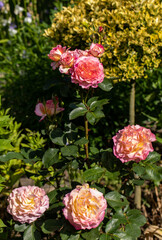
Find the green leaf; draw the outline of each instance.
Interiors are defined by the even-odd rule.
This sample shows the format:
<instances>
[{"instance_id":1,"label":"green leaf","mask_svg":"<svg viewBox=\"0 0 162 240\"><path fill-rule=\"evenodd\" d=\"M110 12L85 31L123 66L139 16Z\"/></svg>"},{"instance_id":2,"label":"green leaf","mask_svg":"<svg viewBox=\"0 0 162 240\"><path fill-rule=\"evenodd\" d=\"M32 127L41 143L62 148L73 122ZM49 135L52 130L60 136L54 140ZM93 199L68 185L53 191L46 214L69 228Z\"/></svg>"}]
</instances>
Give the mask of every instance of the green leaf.
<instances>
[{"instance_id":1,"label":"green leaf","mask_svg":"<svg viewBox=\"0 0 162 240\"><path fill-rule=\"evenodd\" d=\"M99 97L93 97L89 99L87 103L87 104L89 107L91 103L98 100Z\"/></svg>"},{"instance_id":2,"label":"green leaf","mask_svg":"<svg viewBox=\"0 0 162 240\"><path fill-rule=\"evenodd\" d=\"M59 203L55 203L50 206L47 211L51 211L52 209L53 212L57 212L57 211L62 209L65 205L61 202L57 202Z\"/></svg>"},{"instance_id":3,"label":"green leaf","mask_svg":"<svg viewBox=\"0 0 162 240\"><path fill-rule=\"evenodd\" d=\"M15 224L14 226L14 230L18 232L24 232L28 227L28 225L24 224L19 225L21 224Z\"/></svg>"},{"instance_id":4,"label":"green leaf","mask_svg":"<svg viewBox=\"0 0 162 240\"><path fill-rule=\"evenodd\" d=\"M90 105L90 110L93 111L98 107L101 107L109 102L108 101L107 99L101 99L103 100L93 101Z\"/></svg>"},{"instance_id":5,"label":"green leaf","mask_svg":"<svg viewBox=\"0 0 162 240\"><path fill-rule=\"evenodd\" d=\"M95 147L90 147L90 152L95 155L95 154L99 154L99 150Z\"/></svg>"},{"instance_id":6,"label":"green leaf","mask_svg":"<svg viewBox=\"0 0 162 240\"><path fill-rule=\"evenodd\" d=\"M52 232L56 232L55 231L60 229L62 226L62 222L61 220L51 219L47 219L49 220L45 220L42 225L41 228L43 232L43 233L48 234Z\"/></svg>"},{"instance_id":7,"label":"green leaf","mask_svg":"<svg viewBox=\"0 0 162 240\"><path fill-rule=\"evenodd\" d=\"M0 174L0 183L5 182L7 180L2 176Z\"/></svg>"},{"instance_id":8,"label":"green leaf","mask_svg":"<svg viewBox=\"0 0 162 240\"><path fill-rule=\"evenodd\" d=\"M140 165L141 164L134 163L133 166L133 171L139 175L140 176L145 173L145 168Z\"/></svg>"},{"instance_id":9,"label":"green leaf","mask_svg":"<svg viewBox=\"0 0 162 240\"><path fill-rule=\"evenodd\" d=\"M146 222L146 217L145 219L144 215L142 215L140 211L136 209L130 209L132 210L128 210L126 214L128 221L129 222L132 224L135 224L140 227L141 226L143 226Z\"/></svg>"},{"instance_id":10,"label":"green leaf","mask_svg":"<svg viewBox=\"0 0 162 240\"><path fill-rule=\"evenodd\" d=\"M0 162L6 162L12 159L16 159L23 160L24 158L22 155L22 154L15 152L9 152L5 155L0 156Z\"/></svg>"},{"instance_id":11,"label":"green leaf","mask_svg":"<svg viewBox=\"0 0 162 240\"><path fill-rule=\"evenodd\" d=\"M159 166L154 165L150 166L147 166L146 169L146 175L143 176L144 179L146 179L154 181L155 184L158 185L159 185L162 179L162 168Z\"/></svg>"},{"instance_id":12,"label":"green leaf","mask_svg":"<svg viewBox=\"0 0 162 240\"><path fill-rule=\"evenodd\" d=\"M102 112L104 111L102 111L97 108L93 113L95 118L98 119L105 117L104 113Z\"/></svg>"},{"instance_id":13,"label":"green leaf","mask_svg":"<svg viewBox=\"0 0 162 240\"><path fill-rule=\"evenodd\" d=\"M87 170L83 173L83 179L86 181L93 181L93 180L97 181L102 175L105 171L103 168L99 167L94 167L96 168L92 168Z\"/></svg>"},{"instance_id":14,"label":"green leaf","mask_svg":"<svg viewBox=\"0 0 162 240\"><path fill-rule=\"evenodd\" d=\"M91 185L91 188L94 188L101 192L105 195L105 189L102 185L95 183Z\"/></svg>"},{"instance_id":15,"label":"green leaf","mask_svg":"<svg viewBox=\"0 0 162 240\"><path fill-rule=\"evenodd\" d=\"M49 203L51 204L56 202L57 190L54 190L52 191L47 194L49 198Z\"/></svg>"},{"instance_id":16,"label":"green leaf","mask_svg":"<svg viewBox=\"0 0 162 240\"><path fill-rule=\"evenodd\" d=\"M120 223L119 219L112 218L106 225L105 232L108 233L112 233L119 228L120 224Z\"/></svg>"},{"instance_id":17,"label":"green leaf","mask_svg":"<svg viewBox=\"0 0 162 240\"><path fill-rule=\"evenodd\" d=\"M1 218L0 221L0 228L7 227L3 222Z\"/></svg>"},{"instance_id":18,"label":"green leaf","mask_svg":"<svg viewBox=\"0 0 162 240\"><path fill-rule=\"evenodd\" d=\"M94 228L96 229L93 229L87 232L81 234L81 236L84 238L82 239L88 240L93 239L94 240L98 240L99 236L99 232L98 228Z\"/></svg>"},{"instance_id":19,"label":"green leaf","mask_svg":"<svg viewBox=\"0 0 162 240\"><path fill-rule=\"evenodd\" d=\"M11 144L11 140L7 139L0 139L0 151L9 150L13 150L14 148Z\"/></svg>"},{"instance_id":20,"label":"green leaf","mask_svg":"<svg viewBox=\"0 0 162 240\"><path fill-rule=\"evenodd\" d=\"M155 152L150 152L148 156L144 162L144 164L147 163L151 163L151 164L156 162L159 161L160 161L161 157L161 155L159 153Z\"/></svg>"},{"instance_id":21,"label":"green leaf","mask_svg":"<svg viewBox=\"0 0 162 240\"><path fill-rule=\"evenodd\" d=\"M77 118L81 116L84 116L88 110L82 107L77 107L79 108L76 108L70 112L69 116L69 120L72 120Z\"/></svg>"},{"instance_id":22,"label":"green leaf","mask_svg":"<svg viewBox=\"0 0 162 240\"><path fill-rule=\"evenodd\" d=\"M87 109L85 104L84 103L81 103L77 104L77 107L83 107L81 108Z\"/></svg>"},{"instance_id":23,"label":"green leaf","mask_svg":"<svg viewBox=\"0 0 162 240\"><path fill-rule=\"evenodd\" d=\"M41 240L41 235L37 230L34 224L30 225L29 226L25 231L23 236L23 240Z\"/></svg>"},{"instance_id":24,"label":"green leaf","mask_svg":"<svg viewBox=\"0 0 162 240\"><path fill-rule=\"evenodd\" d=\"M72 156L77 157L78 153L78 147L74 145L69 145L61 148L61 152L64 157Z\"/></svg>"},{"instance_id":25,"label":"green leaf","mask_svg":"<svg viewBox=\"0 0 162 240\"><path fill-rule=\"evenodd\" d=\"M156 137L157 142L161 143L162 145L162 138L161 138L157 136Z\"/></svg>"},{"instance_id":26,"label":"green leaf","mask_svg":"<svg viewBox=\"0 0 162 240\"><path fill-rule=\"evenodd\" d=\"M0 193L6 186L7 185L0 184Z\"/></svg>"},{"instance_id":27,"label":"green leaf","mask_svg":"<svg viewBox=\"0 0 162 240\"><path fill-rule=\"evenodd\" d=\"M66 144L66 140L64 136L64 134L62 130L58 128L54 129L53 131L51 131L49 136L50 136L51 141L55 144L62 146L64 146Z\"/></svg>"},{"instance_id":28,"label":"green leaf","mask_svg":"<svg viewBox=\"0 0 162 240\"><path fill-rule=\"evenodd\" d=\"M73 144L78 145L84 145L88 143L89 141L84 137L82 138L78 139L80 140L75 141L75 143Z\"/></svg>"},{"instance_id":29,"label":"green leaf","mask_svg":"<svg viewBox=\"0 0 162 240\"><path fill-rule=\"evenodd\" d=\"M88 121L91 125L94 125L96 120L93 112L87 112L86 117Z\"/></svg>"},{"instance_id":30,"label":"green leaf","mask_svg":"<svg viewBox=\"0 0 162 240\"><path fill-rule=\"evenodd\" d=\"M0 116L0 124L2 124L2 122L6 122L7 125L7 123L10 119L9 115L5 115L7 116Z\"/></svg>"},{"instance_id":31,"label":"green leaf","mask_svg":"<svg viewBox=\"0 0 162 240\"><path fill-rule=\"evenodd\" d=\"M136 224L130 224L130 223L126 225L125 230L125 231L127 235L132 237L132 239L139 239L137 238L141 236L141 231L139 227L138 228Z\"/></svg>"},{"instance_id":32,"label":"green leaf","mask_svg":"<svg viewBox=\"0 0 162 240\"><path fill-rule=\"evenodd\" d=\"M120 175L120 174L119 170L118 172L111 172L107 170L106 169L105 175L108 179L117 180L119 175Z\"/></svg>"},{"instance_id":33,"label":"green leaf","mask_svg":"<svg viewBox=\"0 0 162 240\"><path fill-rule=\"evenodd\" d=\"M105 198L110 206L115 209L121 208L127 206L129 203L125 197L117 192L118 191L112 191L105 195Z\"/></svg>"},{"instance_id":34,"label":"green leaf","mask_svg":"<svg viewBox=\"0 0 162 240\"><path fill-rule=\"evenodd\" d=\"M119 237L114 239L117 239L119 238L119 240L135 240L137 239L133 238L125 232L121 230L118 230L112 234L116 237Z\"/></svg>"},{"instance_id":35,"label":"green leaf","mask_svg":"<svg viewBox=\"0 0 162 240\"><path fill-rule=\"evenodd\" d=\"M79 168L79 165L77 161L75 160L73 160L71 164L71 168L75 170Z\"/></svg>"},{"instance_id":36,"label":"green leaf","mask_svg":"<svg viewBox=\"0 0 162 240\"><path fill-rule=\"evenodd\" d=\"M109 91L113 88L113 86L109 79L106 78L105 77L103 82L98 84L99 87L103 90L108 92Z\"/></svg>"},{"instance_id":37,"label":"green leaf","mask_svg":"<svg viewBox=\"0 0 162 240\"><path fill-rule=\"evenodd\" d=\"M101 235L99 240L112 240L112 237L106 234L103 234Z\"/></svg>"},{"instance_id":38,"label":"green leaf","mask_svg":"<svg viewBox=\"0 0 162 240\"><path fill-rule=\"evenodd\" d=\"M68 237L68 240L79 240L80 238L80 234L75 234L77 235L71 235L69 239Z\"/></svg>"},{"instance_id":39,"label":"green leaf","mask_svg":"<svg viewBox=\"0 0 162 240\"><path fill-rule=\"evenodd\" d=\"M113 216L114 219L118 219L121 225L122 224L126 224L127 222L126 216L125 212L122 211L122 209L121 209L117 210L117 211Z\"/></svg>"},{"instance_id":40,"label":"green leaf","mask_svg":"<svg viewBox=\"0 0 162 240\"><path fill-rule=\"evenodd\" d=\"M55 148L49 148L45 153L43 156L42 161L45 167L47 168L51 166L55 163L59 162L60 161L59 158L58 152L59 150Z\"/></svg>"},{"instance_id":41,"label":"green leaf","mask_svg":"<svg viewBox=\"0 0 162 240\"><path fill-rule=\"evenodd\" d=\"M91 112L87 112L86 117L89 123L93 125L96 123L97 123L97 121L101 118L105 117L104 112L103 114L103 110L102 112L98 107L97 109L94 110L96 111Z\"/></svg>"},{"instance_id":42,"label":"green leaf","mask_svg":"<svg viewBox=\"0 0 162 240\"><path fill-rule=\"evenodd\" d=\"M75 230L73 226L67 221L64 222L64 227L61 231L60 234L61 240L69 240L69 239L72 234L73 232L74 234L74 230Z\"/></svg>"},{"instance_id":43,"label":"green leaf","mask_svg":"<svg viewBox=\"0 0 162 240\"><path fill-rule=\"evenodd\" d=\"M133 181L132 182L136 185L140 186L144 184L145 181L143 180L133 179Z\"/></svg>"},{"instance_id":44,"label":"green leaf","mask_svg":"<svg viewBox=\"0 0 162 240\"><path fill-rule=\"evenodd\" d=\"M153 117L143 112L141 112L143 115L147 117L153 121L158 122L158 118Z\"/></svg>"}]
</instances>

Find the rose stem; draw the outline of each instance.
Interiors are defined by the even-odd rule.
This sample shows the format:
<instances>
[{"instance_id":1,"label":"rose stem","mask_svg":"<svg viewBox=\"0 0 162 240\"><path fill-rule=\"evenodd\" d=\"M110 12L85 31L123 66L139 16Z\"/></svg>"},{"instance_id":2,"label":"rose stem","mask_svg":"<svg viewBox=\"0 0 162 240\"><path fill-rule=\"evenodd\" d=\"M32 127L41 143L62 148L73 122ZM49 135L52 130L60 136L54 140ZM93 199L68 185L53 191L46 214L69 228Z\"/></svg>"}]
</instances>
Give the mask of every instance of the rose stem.
<instances>
[{"instance_id":1,"label":"rose stem","mask_svg":"<svg viewBox=\"0 0 162 240\"><path fill-rule=\"evenodd\" d=\"M129 115L130 125L134 125L135 123L135 82L136 81L132 80L131 85L130 98L130 102ZM136 184L135 189L135 194L134 203L136 207L136 208L141 209L141 186L137 186ZM134 175L135 178L138 179L137 175Z\"/></svg>"},{"instance_id":2,"label":"rose stem","mask_svg":"<svg viewBox=\"0 0 162 240\"><path fill-rule=\"evenodd\" d=\"M86 115L85 118L85 136L88 141L88 120L86 119ZM89 157L88 150L88 143L86 143L85 146L86 155L86 159L90 158Z\"/></svg>"}]
</instances>

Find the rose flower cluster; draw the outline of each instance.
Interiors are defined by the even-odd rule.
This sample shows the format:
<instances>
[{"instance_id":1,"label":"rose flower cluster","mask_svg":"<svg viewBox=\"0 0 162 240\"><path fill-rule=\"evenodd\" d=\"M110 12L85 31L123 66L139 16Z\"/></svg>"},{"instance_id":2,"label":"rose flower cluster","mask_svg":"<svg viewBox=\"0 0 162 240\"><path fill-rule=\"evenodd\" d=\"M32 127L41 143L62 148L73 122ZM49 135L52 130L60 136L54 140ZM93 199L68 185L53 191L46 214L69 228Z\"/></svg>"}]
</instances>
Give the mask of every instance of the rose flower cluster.
<instances>
[{"instance_id":1,"label":"rose flower cluster","mask_svg":"<svg viewBox=\"0 0 162 240\"><path fill-rule=\"evenodd\" d=\"M49 58L53 61L51 64L53 70L54 70L59 67L59 71L62 73L71 75L71 79L72 83L79 84L82 88L89 89L90 87L95 88L97 88L99 83L101 83L104 79L104 71L102 63L100 62L98 58L101 57L104 52L104 47L100 44L98 44L92 43L89 50L85 50L85 51L78 49L71 51L65 47L58 45L52 49L48 55Z\"/></svg>"}]
</instances>

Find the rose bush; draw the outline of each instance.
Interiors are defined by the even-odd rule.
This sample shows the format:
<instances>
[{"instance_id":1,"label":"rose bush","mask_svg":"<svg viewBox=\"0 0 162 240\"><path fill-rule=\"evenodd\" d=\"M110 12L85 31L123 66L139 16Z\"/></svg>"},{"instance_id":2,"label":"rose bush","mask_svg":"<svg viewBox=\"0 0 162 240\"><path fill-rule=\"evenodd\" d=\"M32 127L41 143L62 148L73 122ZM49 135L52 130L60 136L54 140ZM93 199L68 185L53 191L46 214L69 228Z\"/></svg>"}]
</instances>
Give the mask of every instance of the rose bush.
<instances>
[{"instance_id":1,"label":"rose bush","mask_svg":"<svg viewBox=\"0 0 162 240\"><path fill-rule=\"evenodd\" d=\"M110 1L108 5L110 12L105 15L106 8L101 1L97 7L95 1L87 0L82 5L86 5L85 11L76 18L75 14L71 14L71 8L65 12L72 15L72 21L68 22L76 25L72 29L70 25L70 31L79 31L88 32L87 18L83 18L85 12L91 16L93 7L95 11L92 20L98 16L102 17L98 10L107 18L113 16L110 20L110 26L106 26L105 20L94 25L92 35L89 35L85 50L80 37L78 49L69 48L58 45L51 50L48 43L48 51L40 49L40 55L37 59L39 66L34 76L38 76L38 84L41 75L46 81L39 95L34 92L35 99L34 104L40 96L44 99L50 99L36 104L35 114L41 117L40 121L44 120L41 124L37 123L40 133L31 132L28 128L26 136L23 130L18 130L20 125L11 121L7 114L0 111L0 168L1 172L0 181L0 197L2 201L0 208L0 239L45 240L49 239L58 240L88 240L93 239L106 240L136 240L145 238L143 231L151 222L151 218L146 221L145 214L151 204L146 194L150 191L149 187L153 188L153 182L157 187L161 181L160 155L153 151L152 143L156 138L150 130L130 122L132 126L128 126L122 129L128 123L128 116L121 122L117 109L127 114L128 92L129 86L125 83L113 85L104 75L114 77L123 74L123 79L131 75L132 80L137 77L136 72L129 70L137 67L136 63L144 56L140 54L143 48L130 44L128 36L132 39L132 24L127 24L127 19L120 23L116 9L125 10L126 17L136 14L131 10L138 9L131 0L128 4ZM47 65L50 59L53 70L59 69L54 72L49 69L51 75L47 77L48 72L45 68L44 73L39 72L41 64L39 62L42 54L49 51ZM142 205L145 211L141 212L136 207L141 209L134 201L136 194L136 188L141 186L149 191L143 191ZM21 60L26 57L24 68L16 62L14 75L16 78L18 71L27 76L26 67L30 61L27 55L23 55ZM119 32L126 33L124 40L129 46L128 52L123 43L123 38L119 39ZM106 57L109 71L105 71L102 64ZM112 137L117 130L121 129L113 138L114 142L114 155L112 148ZM120 62L127 61L129 73L122 68L128 68ZM35 186L19 187L24 185L24 180ZM157 135L156 126L148 125ZM58 28L62 33L66 32L63 25ZM30 37L24 31L23 40ZM75 24L76 20L82 21L79 27ZM11 58L7 53L5 63ZM9 62L14 64L14 54ZM34 106L28 105L34 114ZM156 213L156 219L158 219L158 207L157 204ZM113 117L109 112L110 107L114 113ZM145 125L139 117L139 124ZM68 38L68 44L74 40ZM94 41L91 45L87 46L88 42ZM141 72L143 72L142 66L150 66L141 64ZM141 23L136 28L140 31ZM56 114L64 110L64 114ZM33 43L35 52L35 42L36 36ZM10 44L7 39L6 47ZM151 19L157 20L151 15ZM135 59L137 53L139 58ZM131 80L133 86L135 81ZM82 11L80 7L77 11ZM103 47L100 43L105 43ZM93 25L94 21L89 22Z\"/></svg>"}]
</instances>

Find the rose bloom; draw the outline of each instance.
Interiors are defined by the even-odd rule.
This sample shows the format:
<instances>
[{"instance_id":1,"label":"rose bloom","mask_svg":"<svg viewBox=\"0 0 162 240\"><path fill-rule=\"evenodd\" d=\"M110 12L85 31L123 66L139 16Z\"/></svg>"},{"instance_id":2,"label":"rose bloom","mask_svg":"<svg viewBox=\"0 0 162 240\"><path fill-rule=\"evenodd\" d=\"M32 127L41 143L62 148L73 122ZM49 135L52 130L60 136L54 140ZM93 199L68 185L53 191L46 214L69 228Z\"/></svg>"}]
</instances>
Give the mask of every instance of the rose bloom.
<instances>
[{"instance_id":1,"label":"rose bloom","mask_svg":"<svg viewBox=\"0 0 162 240\"><path fill-rule=\"evenodd\" d=\"M103 220L105 215L105 211L107 207L107 203L102 193L97 190L97 189L93 188L89 188L89 184L86 184L82 186L78 186L73 190L70 193L66 194L63 200L65 207L63 210L63 213L66 219L74 226L76 230L96 228Z\"/></svg>"},{"instance_id":2,"label":"rose bloom","mask_svg":"<svg viewBox=\"0 0 162 240\"><path fill-rule=\"evenodd\" d=\"M90 50L89 50L91 54L95 57L101 57L105 51L103 46L100 44L95 43L97 44L93 43L92 43L90 47Z\"/></svg>"},{"instance_id":3,"label":"rose bloom","mask_svg":"<svg viewBox=\"0 0 162 240\"><path fill-rule=\"evenodd\" d=\"M150 129L145 128L138 125L129 125L123 129L118 131L118 132L113 138L114 145L113 149L114 155L118 158L124 163L124 162L133 161L138 162L146 159L149 153L150 152L154 151L153 147L151 142L156 141L156 137L155 136L150 130Z\"/></svg>"},{"instance_id":4,"label":"rose bloom","mask_svg":"<svg viewBox=\"0 0 162 240\"><path fill-rule=\"evenodd\" d=\"M62 47L61 45L58 45L52 49L48 55L49 58L54 61L58 62L60 59L62 54L66 51L66 47Z\"/></svg>"},{"instance_id":5,"label":"rose bloom","mask_svg":"<svg viewBox=\"0 0 162 240\"><path fill-rule=\"evenodd\" d=\"M54 101L52 100L47 100L45 105L42 103L38 103L35 108L35 113L37 116L41 116L41 119L39 121L45 120L43 119L47 116L51 116L59 113L62 111L64 111L64 108L59 107L58 96L57 98L56 96Z\"/></svg>"},{"instance_id":6,"label":"rose bloom","mask_svg":"<svg viewBox=\"0 0 162 240\"><path fill-rule=\"evenodd\" d=\"M97 88L99 83L101 83L104 79L103 65L100 62L98 58L91 56L81 56L83 57L79 57L75 62L73 68L70 69L71 75L71 79L72 83L80 84L78 85L82 87L82 88L89 89L90 87L95 88Z\"/></svg>"},{"instance_id":7,"label":"rose bloom","mask_svg":"<svg viewBox=\"0 0 162 240\"><path fill-rule=\"evenodd\" d=\"M73 66L75 57L73 51L67 51L61 55L60 64L61 64L59 68L59 71L62 73L68 74L69 73L69 69Z\"/></svg>"},{"instance_id":8,"label":"rose bloom","mask_svg":"<svg viewBox=\"0 0 162 240\"><path fill-rule=\"evenodd\" d=\"M44 190L38 187L34 186L24 186L15 189L12 191L7 200L9 204L7 208L8 213L12 215L14 220L19 222L23 224L24 223L29 223L33 222L43 214L49 207L49 199Z\"/></svg>"},{"instance_id":9,"label":"rose bloom","mask_svg":"<svg viewBox=\"0 0 162 240\"><path fill-rule=\"evenodd\" d=\"M91 56L90 52L88 51L90 50L83 50L78 49L74 50L74 52L75 60L82 56Z\"/></svg>"}]
</instances>

